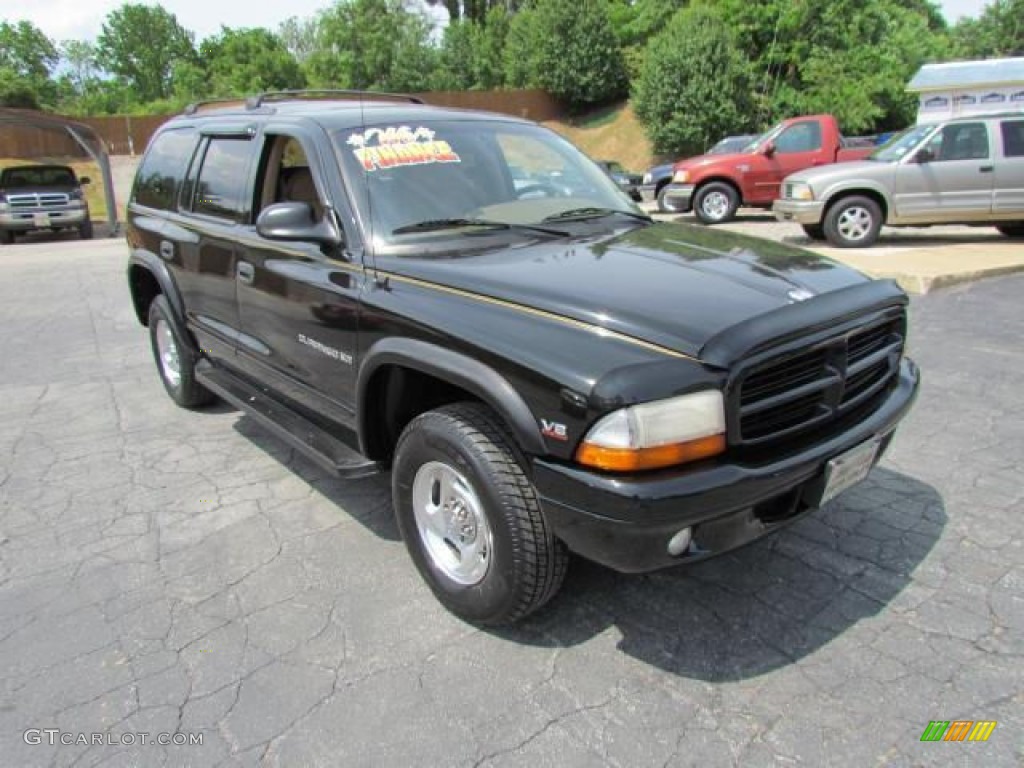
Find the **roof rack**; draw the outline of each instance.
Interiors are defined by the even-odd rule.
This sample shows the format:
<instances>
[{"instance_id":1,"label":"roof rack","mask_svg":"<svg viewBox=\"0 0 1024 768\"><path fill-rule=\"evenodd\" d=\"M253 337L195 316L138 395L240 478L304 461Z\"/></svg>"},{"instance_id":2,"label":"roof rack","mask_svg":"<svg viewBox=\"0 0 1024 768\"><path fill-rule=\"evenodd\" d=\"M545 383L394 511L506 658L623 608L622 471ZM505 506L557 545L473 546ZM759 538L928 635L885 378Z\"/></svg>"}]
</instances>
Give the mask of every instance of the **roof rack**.
<instances>
[{"instance_id":1,"label":"roof rack","mask_svg":"<svg viewBox=\"0 0 1024 768\"><path fill-rule=\"evenodd\" d=\"M246 99L239 97L231 98L220 98L197 101L188 105L184 110L183 114L188 115L194 115L203 108L209 105L220 104L237 104L240 106L246 103Z\"/></svg>"},{"instance_id":2,"label":"roof rack","mask_svg":"<svg viewBox=\"0 0 1024 768\"><path fill-rule=\"evenodd\" d=\"M257 109L268 101L293 100L340 97L380 99L388 100L405 101L415 104L424 104L423 100L413 95L387 92L344 89L305 89L301 90L289 90L266 92L250 97L245 101L246 109L251 110Z\"/></svg>"}]
</instances>

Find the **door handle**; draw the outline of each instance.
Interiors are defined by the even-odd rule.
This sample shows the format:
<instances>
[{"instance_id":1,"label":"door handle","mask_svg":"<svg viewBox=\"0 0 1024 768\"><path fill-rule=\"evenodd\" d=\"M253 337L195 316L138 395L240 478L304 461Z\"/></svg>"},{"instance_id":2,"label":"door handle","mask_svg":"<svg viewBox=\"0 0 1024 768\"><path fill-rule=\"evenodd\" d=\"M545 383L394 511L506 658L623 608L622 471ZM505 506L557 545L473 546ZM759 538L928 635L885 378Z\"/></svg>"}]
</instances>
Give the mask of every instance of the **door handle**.
<instances>
[{"instance_id":1,"label":"door handle","mask_svg":"<svg viewBox=\"0 0 1024 768\"><path fill-rule=\"evenodd\" d=\"M253 265L247 262L241 261L237 263L236 270L236 275L238 280L246 284L252 284L254 280L254 275L255 273Z\"/></svg>"},{"instance_id":2,"label":"door handle","mask_svg":"<svg viewBox=\"0 0 1024 768\"><path fill-rule=\"evenodd\" d=\"M994 170L994 166L990 165L985 165L987 166L982 166L979 168L979 172L984 173L989 173L993 171Z\"/></svg>"},{"instance_id":3,"label":"door handle","mask_svg":"<svg viewBox=\"0 0 1024 768\"><path fill-rule=\"evenodd\" d=\"M159 255L166 260L171 260L174 256L174 244L171 242L166 240L162 240L159 245Z\"/></svg>"}]
</instances>

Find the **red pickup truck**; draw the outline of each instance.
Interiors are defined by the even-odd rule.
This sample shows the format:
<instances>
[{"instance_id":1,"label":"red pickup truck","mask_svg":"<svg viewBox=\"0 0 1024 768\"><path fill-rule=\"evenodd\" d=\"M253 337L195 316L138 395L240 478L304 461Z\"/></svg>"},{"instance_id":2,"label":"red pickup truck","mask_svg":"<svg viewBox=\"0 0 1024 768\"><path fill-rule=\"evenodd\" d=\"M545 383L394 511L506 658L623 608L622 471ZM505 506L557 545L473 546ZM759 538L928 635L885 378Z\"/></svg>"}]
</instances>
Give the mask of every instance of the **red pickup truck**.
<instances>
[{"instance_id":1,"label":"red pickup truck","mask_svg":"<svg viewBox=\"0 0 1024 768\"><path fill-rule=\"evenodd\" d=\"M784 120L739 153L720 155L705 155L683 160L675 164L671 182L658 195L662 209L674 212L692 211L705 224L723 223L732 219L740 205L769 208L780 195L781 182L786 176L811 167L861 159L877 148L869 143L853 145L854 141L842 138L835 117L831 115L813 115ZM653 196L642 187L640 192L646 199Z\"/></svg>"}]
</instances>

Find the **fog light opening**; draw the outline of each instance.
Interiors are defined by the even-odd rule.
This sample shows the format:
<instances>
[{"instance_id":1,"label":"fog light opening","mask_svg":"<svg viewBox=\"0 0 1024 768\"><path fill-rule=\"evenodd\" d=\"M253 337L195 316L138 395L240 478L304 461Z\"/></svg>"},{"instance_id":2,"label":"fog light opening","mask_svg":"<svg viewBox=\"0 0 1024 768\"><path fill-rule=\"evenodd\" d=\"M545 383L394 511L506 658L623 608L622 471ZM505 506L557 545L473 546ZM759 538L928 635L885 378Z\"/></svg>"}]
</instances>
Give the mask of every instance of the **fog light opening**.
<instances>
[{"instance_id":1,"label":"fog light opening","mask_svg":"<svg viewBox=\"0 0 1024 768\"><path fill-rule=\"evenodd\" d=\"M678 556L684 554L689 548L692 538L692 531L689 526L676 533L670 540L667 547L668 553L672 556Z\"/></svg>"}]
</instances>

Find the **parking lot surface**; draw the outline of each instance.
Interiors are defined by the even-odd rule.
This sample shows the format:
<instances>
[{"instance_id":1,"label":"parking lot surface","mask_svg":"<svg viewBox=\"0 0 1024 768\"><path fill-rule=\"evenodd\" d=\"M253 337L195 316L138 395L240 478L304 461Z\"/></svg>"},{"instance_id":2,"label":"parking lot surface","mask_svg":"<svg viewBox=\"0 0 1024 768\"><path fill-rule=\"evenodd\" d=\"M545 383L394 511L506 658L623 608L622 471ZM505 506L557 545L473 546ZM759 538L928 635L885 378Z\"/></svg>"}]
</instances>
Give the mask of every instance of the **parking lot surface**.
<instances>
[{"instance_id":1,"label":"parking lot surface","mask_svg":"<svg viewBox=\"0 0 1024 768\"><path fill-rule=\"evenodd\" d=\"M153 367L146 334L133 317L123 273L127 250L122 241L37 241L0 250L0 766L626 766L1018 766L1024 758L1024 408L1020 385L1024 377L1024 275L964 285L913 300L910 350L924 371L921 397L881 465L867 481L781 534L699 566L628 578L577 560L560 595L539 614L513 629L483 632L446 615L416 574L392 523L387 476L347 483L331 479L229 407L184 412L166 398ZM997 721L987 743L920 742L921 735L932 720ZM141 746L140 733L201 735L202 745ZM56 744L27 733L27 729L57 729Z\"/></svg>"}]
</instances>

